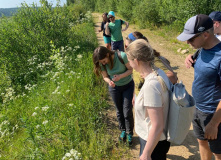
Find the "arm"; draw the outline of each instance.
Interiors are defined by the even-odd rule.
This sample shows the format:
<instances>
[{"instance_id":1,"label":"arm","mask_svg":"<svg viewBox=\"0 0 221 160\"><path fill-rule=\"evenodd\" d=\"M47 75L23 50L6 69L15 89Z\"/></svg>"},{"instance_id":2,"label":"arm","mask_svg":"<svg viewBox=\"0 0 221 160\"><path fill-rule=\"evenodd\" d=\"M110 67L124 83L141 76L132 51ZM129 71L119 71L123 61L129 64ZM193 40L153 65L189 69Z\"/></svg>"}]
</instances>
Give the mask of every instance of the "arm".
<instances>
[{"instance_id":1,"label":"arm","mask_svg":"<svg viewBox=\"0 0 221 160\"><path fill-rule=\"evenodd\" d=\"M169 79L172 83L173 84L177 83L178 80L177 75L175 72L170 71L169 70L166 74Z\"/></svg>"},{"instance_id":2,"label":"arm","mask_svg":"<svg viewBox=\"0 0 221 160\"><path fill-rule=\"evenodd\" d=\"M107 82L110 87L115 87L115 83L110 79L106 71L102 71L101 73L105 82Z\"/></svg>"},{"instance_id":3,"label":"arm","mask_svg":"<svg viewBox=\"0 0 221 160\"><path fill-rule=\"evenodd\" d=\"M160 139L160 137L163 131L164 126L163 113L163 107L146 107L149 109L147 109L150 119L152 126L149 133L145 147L141 156L140 155L140 160L151 160L151 155L153 151Z\"/></svg>"},{"instance_id":4,"label":"arm","mask_svg":"<svg viewBox=\"0 0 221 160\"><path fill-rule=\"evenodd\" d=\"M129 62L126 64L125 65L127 69L127 71L121 74L115 75L114 76L113 81L119 81L119 80L132 74L133 70L134 69L130 66Z\"/></svg>"},{"instance_id":5,"label":"arm","mask_svg":"<svg viewBox=\"0 0 221 160\"><path fill-rule=\"evenodd\" d=\"M103 27L103 22L102 22L100 27L100 31L99 29L98 32L102 32L104 28Z\"/></svg>"},{"instance_id":6,"label":"arm","mask_svg":"<svg viewBox=\"0 0 221 160\"><path fill-rule=\"evenodd\" d=\"M126 31L128 29L129 25L129 23L125 21L124 24L127 26L123 29L122 30L122 31Z\"/></svg>"},{"instance_id":7,"label":"arm","mask_svg":"<svg viewBox=\"0 0 221 160\"><path fill-rule=\"evenodd\" d=\"M109 27L109 23L108 22L106 23L105 34L107 35L111 35Z\"/></svg>"},{"instance_id":8,"label":"arm","mask_svg":"<svg viewBox=\"0 0 221 160\"><path fill-rule=\"evenodd\" d=\"M221 101L220 101L217 107L216 111L213 116L209 123L206 125L205 129L205 133L204 137L208 139L215 140L213 139L217 139L218 127L221 122Z\"/></svg>"}]
</instances>

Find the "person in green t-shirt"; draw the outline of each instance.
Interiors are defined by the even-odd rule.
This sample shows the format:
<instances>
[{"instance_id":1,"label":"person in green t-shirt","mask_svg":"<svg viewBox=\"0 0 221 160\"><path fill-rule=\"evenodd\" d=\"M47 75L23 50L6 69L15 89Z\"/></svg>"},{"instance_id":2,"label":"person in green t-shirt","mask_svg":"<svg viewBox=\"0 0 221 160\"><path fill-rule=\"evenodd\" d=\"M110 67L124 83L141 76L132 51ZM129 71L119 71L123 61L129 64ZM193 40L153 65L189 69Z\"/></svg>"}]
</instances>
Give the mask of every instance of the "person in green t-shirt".
<instances>
[{"instance_id":1,"label":"person in green t-shirt","mask_svg":"<svg viewBox=\"0 0 221 160\"><path fill-rule=\"evenodd\" d=\"M120 19L115 20L115 13L112 11L111 11L108 13L108 17L110 21L110 23L106 23L106 28L105 32L107 35L111 35L111 49L114 50L124 51L124 44L122 35L122 31L126 31L129 25L129 23ZM123 30L122 28L122 24L125 24L126 26Z\"/></svg>"},{"instance_id":2,"label":"person in green t-shirt","mask_svg":"<svg viewBox=\"0 0 221 160\"><path fill-rule=\"evenodd\" d=\"M127 56L124 52L120 52L120 51L117 52L109 50L105 47L104 46L100 46L94 50L93 56L94 70L95 74L98 76L102 75L104 80L108 85L110 94L115 104L117 114L117 118L119 123L119 127L121 131L121 133L119 139L120 141L124 141L127 140L128 145L132 145L132 140L134 125L134 121L132 108L133 108L132 102L134 90L134 82L132 78L132 73L133 71L128 61Z\"/></svg>"}]
</instances>

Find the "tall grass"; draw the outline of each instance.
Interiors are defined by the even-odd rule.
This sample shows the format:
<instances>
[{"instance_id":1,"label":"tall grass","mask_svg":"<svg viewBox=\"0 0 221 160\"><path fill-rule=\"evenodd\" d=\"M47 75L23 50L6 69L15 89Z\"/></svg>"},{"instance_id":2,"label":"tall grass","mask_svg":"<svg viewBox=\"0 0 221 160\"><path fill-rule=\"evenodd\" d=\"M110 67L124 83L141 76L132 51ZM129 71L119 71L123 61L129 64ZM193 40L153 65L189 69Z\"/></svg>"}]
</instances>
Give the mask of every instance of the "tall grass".
<instances>
[{"instance_id":1,"label":"tall grass","mask_svg":"<svg viewBox=\"0 0 221 160\"><path fill-rule=\"evenodd\" d=\"M114 145L110 135L106 133L106 128L103 122L104 118L103 111L108 105L106 101L107 95L106 87L103 82L95 77L93 73L92 56L92 52L97 45L96 35L95 35L90 12L86 12L81 6L73 6L79 9L74 11L72 7L60 7L52 8L46 1L42 1L42 7L28 6L25 4L16 16L10 19L3 18L3 22L0 26L0 37L1 68L0 73L3 77L0 82L1 87L0 118L0 159L46 159L44 160L59 159L119 159L118 155L112 155L111 149Z\"/></svg>"}]
</instances>

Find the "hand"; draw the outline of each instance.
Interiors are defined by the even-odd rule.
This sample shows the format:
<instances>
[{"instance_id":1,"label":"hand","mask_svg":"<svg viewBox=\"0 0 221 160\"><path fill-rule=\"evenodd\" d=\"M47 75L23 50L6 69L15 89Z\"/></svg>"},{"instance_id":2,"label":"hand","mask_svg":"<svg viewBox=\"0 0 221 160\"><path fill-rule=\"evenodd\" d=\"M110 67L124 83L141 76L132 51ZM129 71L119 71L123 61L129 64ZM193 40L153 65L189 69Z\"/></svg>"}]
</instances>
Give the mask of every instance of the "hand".
<instances>
[{"instance_id":1,"label":"hand","mask_svg":"<svg viewBox=\"0 0 221 160\"><path fill-rule=\"evenodd\" d=\"M205 132L204 137L205 138L209 140L213 140L217 139L218 129L218 127L214 126L211 122L207 124L205 128Z\"/></svg>"},{"instance_id":2,"label":"hand","mask_svg":"<svg viewBox=\"0 0 221 160\"><path fill-rule=\"evenodd\" d=\"M109 84L109 86L114 88L115 87L115 83L112 81L110 81Z\"/></svg>"},{"instance_id":3,"label":"hand","mask_svg":"<svg viewBox=\"0 0 221 160\"><path fill-rule=\"evenodd\" d=\"M120 75L114 75L113 79L111 80L115 81L119 81L121 79Z\"/></svg>"},{"instance_id":4,"label":"hand","mask_svg":"<svg viewBox=\"0 0 221 160\"><path fill-rule=\"evenodd\" d=\"M191 67L193 63L195 63L196 60L193 61L192 56L193 55L188 55L185 60L185 64L186 68L190 68Z\"/></svg>"},{"instance_id":5,"label":"hand","mask_svg":"<svg viewBox=\"0 0 221 160\"><path fill-rule=\"evenodd\" d=\"M122 31L126 31L126 28L125 28L123 29L122 30Z\"/></svg>"},{"instance_id":6,"label":"hand","mask_svg":"<svg viewBox=\"0 0 221 160\"><path fill-rule=\"evenodd\" d=\"M144 154L141 155L139 160L152 160L151 157Z\"/></svg>"},{"instance_id":7,"label":"hand","mask_svg":"<svg viewBox=\"0 0 221 160\"><path fill-rule=\"evenodd\" d=\"M106 22L105 26L106 24L106 28L109 24L109 22Z\"/></svg>"},{"instance_id":8,"label":"hand","mask_svg":"<svg viewBox=\"0 0 221 160\"><path fill-rule=\"evenodd\" d=\"M132 101L132 104L134 107L136 95L134 94Z\"/></svg>"}]
</instances>

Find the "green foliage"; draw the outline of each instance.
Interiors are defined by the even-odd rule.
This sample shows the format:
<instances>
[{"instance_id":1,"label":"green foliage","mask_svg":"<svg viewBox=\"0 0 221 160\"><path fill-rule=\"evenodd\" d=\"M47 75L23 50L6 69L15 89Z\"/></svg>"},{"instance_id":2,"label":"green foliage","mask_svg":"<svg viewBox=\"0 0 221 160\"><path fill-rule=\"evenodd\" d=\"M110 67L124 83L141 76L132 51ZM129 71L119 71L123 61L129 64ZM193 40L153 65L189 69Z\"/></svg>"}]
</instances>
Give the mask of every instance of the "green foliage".
<instances>
[{"instance_id":1,"label":"green foliage","mask_svg":"<svg viewBox=\"0 0 221 160\"><path fill-rule=\"evenodd\" d=\"M44 1L42 1L43 4L41 8L30 7L25 4L16 17L9 18L3 18L2 22L0 26L1 31L0 46L1 60L0 73L1 78L0 103L0 159L71 159L119 159L118 155L112 155L110 148L113 148L113 144L112 137L106 133L104 121L105 117L102 111L108 106L106 101L107 95L107 89L102 80L95 77L92 64L91 53L98 46L90 11L86 12L83 6L79 4L62 8L59 7L53 8Z\"/></svg>"},{"instance_id":2,"label":"green foliage","mask_svg":"<svg viewBox=\"0 0 221 160\"><path fill-rule=\"evenodd\" d=\"M126 20L129 20L133 18L133 12L132 12L134 8L134 6L133 8L135 1L133 0L124 1L126 0L121 0L118 2L117 9L119 14L123 16Z\"/></svg>"},{"instance_id":3,"label":"green foliage","mask_svg":"<svg viewBox=\"0 0 221 160\"><path fill-rule=\"evenodd\" d=\"M20 9L18 8L0 8L0 17L5 16L9 17L10 16L14 15L16 13L18 13L16 12Z\"/></svg>"},{"instance_id":4,"label":"green foliage","mask_svg":"<svg viewBox=\"0 0 221 160\"><path fill-rule=\"evenodd\" d=\"M183 29L183 25L185 24L186 20L193 16L197 14L208 14L215 10L221 10L221 0L193 0L195 1L189 0L135 0L111 0L113 1L105 0L99 0L87 2L86 4L84 0L77 0L78 3L85 3L87 8L93 10L100 12L108 12L112 10L119 13L124 18L128 21L137 23L141 28L158 26L159 27L167 25L172 26L175 30L179 31Z\"/></svg>"},{"instance_id":5,"label":"green foliage","mask_svg":"<svg viewBox=\"0 0 221 160\"><path fill-rule=\"evenodd\" d=\"M37 71L37 63L31 67L35 69L30 70L28 61L27 60L32 58L33 56L37 54L37 58L40 63L44 62L51 54L51 44L48 42L51 42L58 47L65 46L68 44L73 48L76 44L77 40L73 40L71 36L76 35L77 30L69 30L71 26L72 26L89 21L93 21L88 19L86 12L82 6L80 5L65 7L57 7L53 8L47 1L42 1L42 7L37 7L36 5L28 6L27 4L23 4L23 7L19 10L17 14L11 18L4 18L1 20L0 33L0 50L2 58L0 60L0 64L5 64L8 77L11 79L12 85L17 86L14 88L17 92L28 83L36 83L39 74L42 74L43 71ZM88 35L84 36L87 37Z\"/></svg>"}]
</instances>

